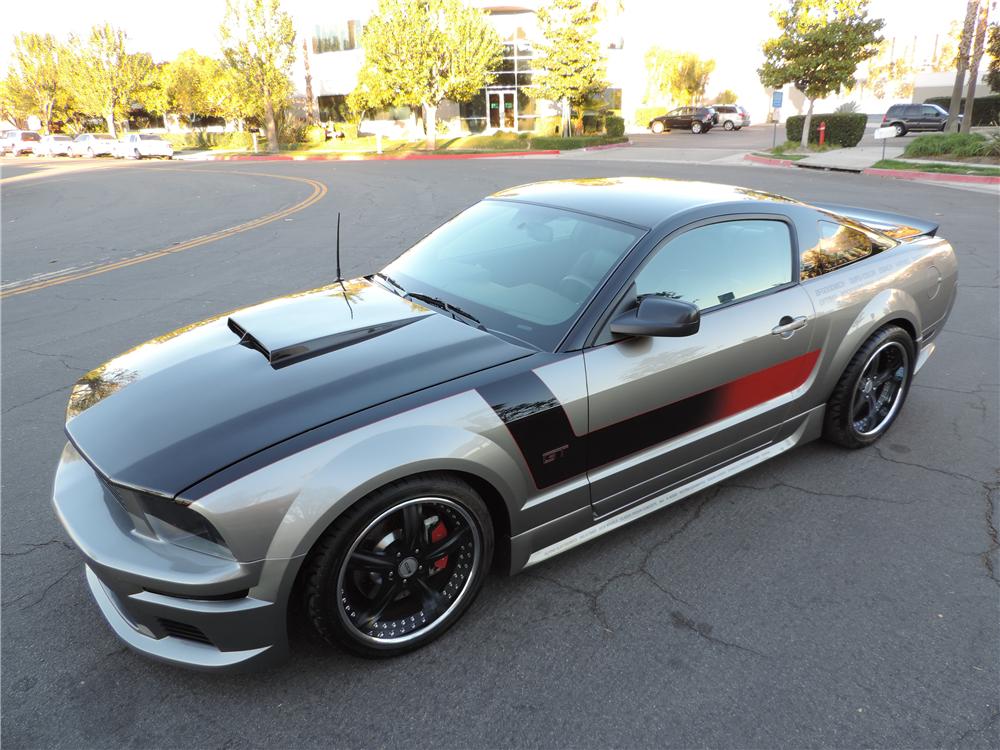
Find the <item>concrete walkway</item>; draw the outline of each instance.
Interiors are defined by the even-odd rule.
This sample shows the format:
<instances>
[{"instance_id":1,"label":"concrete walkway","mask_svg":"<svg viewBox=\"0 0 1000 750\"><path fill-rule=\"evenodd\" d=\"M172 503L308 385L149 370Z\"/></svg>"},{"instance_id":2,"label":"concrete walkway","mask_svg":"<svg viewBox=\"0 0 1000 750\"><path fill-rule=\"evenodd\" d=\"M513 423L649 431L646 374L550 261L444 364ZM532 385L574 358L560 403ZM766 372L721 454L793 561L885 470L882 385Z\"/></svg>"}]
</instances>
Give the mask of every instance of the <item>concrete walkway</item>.
<instances>
[{"instance_id":1,"label":"concrete walkway","mask_svg":"<svg viewBox=\"0 0 1000 750\"><path fill-rule=\"evenodd\" d=\"M798 167L859 172L871 166L883 158L883 147L880 145L838 149L813 155L794 163ZM895 159L905 151L903 147L886 145L884 159Z\"/></svg>"}]
</instances>

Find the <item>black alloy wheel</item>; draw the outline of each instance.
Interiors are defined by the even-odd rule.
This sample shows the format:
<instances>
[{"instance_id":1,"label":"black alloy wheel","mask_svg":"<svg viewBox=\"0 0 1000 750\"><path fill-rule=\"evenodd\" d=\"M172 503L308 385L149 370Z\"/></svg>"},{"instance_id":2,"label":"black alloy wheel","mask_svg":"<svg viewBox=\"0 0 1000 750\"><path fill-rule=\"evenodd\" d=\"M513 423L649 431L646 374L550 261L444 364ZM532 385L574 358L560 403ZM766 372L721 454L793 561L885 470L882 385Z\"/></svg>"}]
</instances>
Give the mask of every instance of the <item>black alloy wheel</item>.
<instances>
[{"instance_id":1,"label":"black alloy wheel","mask_svg":"<svg viewBox=\"0 0 1000 750\"><path fill-rule=\"evenodd\" d=\"M336 642L363 656L393 656L419 647L438 637L460 617L479 591L493 556L493 534L487 508L471 487L449 476L423 475L388 485L359 502L334 523L307 561L306 604L314 627L327 641Z\"/></svg>"},{"instance_id":2,"label":"black alloy wheel","mask_svg":"<svg viewBox=\"0 0 1000 750\"><path fill-rule=\"evenodd\" d=\"M906 398L912 378L915 358L915 346L909 333L894 325L888 325L872 335L854 356L837 385L827 405L824 428L824 437L847 448L858 448L874 443L888 430L897 417Z\"/></svg>"}]
</instances>

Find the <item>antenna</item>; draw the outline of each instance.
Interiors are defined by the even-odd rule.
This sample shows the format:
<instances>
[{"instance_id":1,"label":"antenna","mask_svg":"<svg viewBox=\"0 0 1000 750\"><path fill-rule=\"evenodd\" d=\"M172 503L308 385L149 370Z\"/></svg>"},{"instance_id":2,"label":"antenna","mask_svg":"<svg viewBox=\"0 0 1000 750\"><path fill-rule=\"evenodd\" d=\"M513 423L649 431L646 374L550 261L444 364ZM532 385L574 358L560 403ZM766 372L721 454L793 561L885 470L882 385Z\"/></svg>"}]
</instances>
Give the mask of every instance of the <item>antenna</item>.
<instances>
[{"instance_id":1,"label":"antenna","mask_svg":"<svg viewBox=\"0 0 1000 750\"><path fill-rule=\"evenodd\" d=\"M336 269L337 277L336 281L341 282L343 281L341 272L340 253L340 212L338 211L337 215L336 238Z\"/></svg>"}]
</instances>

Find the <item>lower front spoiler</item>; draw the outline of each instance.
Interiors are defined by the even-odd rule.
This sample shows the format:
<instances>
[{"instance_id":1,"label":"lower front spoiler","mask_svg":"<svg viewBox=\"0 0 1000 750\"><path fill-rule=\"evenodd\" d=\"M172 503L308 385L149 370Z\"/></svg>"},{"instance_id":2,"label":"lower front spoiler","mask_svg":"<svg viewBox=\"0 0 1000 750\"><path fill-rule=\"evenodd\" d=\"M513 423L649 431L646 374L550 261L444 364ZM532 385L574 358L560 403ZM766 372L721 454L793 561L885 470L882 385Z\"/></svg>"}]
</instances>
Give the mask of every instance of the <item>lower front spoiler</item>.
<instances>
[{"instance_id":1,"label":"lower front spoiler","mask_svg":"<svg viewBox=\"0 0 1000 750\"><path fill-rule=\"evenodd\" d=\"M104 584L90 566L85 566L87 581L95 600L106 620L117 636L129 647L141 654L163 662L187 668L216 671L255 668L280 659L283 655L271 645L242 650L224 651L208 643L204 643L185 637L163 634L159 637L146 625L123 614L126 610L118 596ZM177 600L176 604L168 597L149 592L142 592L128 596L130 609L140 608L148 615L158 620L189 622L202 618L212 619L238 617L241 610L255 606L255 600L211 601ZM274 606L261 601L260 606Z\"/></svg>"}]
</instances>

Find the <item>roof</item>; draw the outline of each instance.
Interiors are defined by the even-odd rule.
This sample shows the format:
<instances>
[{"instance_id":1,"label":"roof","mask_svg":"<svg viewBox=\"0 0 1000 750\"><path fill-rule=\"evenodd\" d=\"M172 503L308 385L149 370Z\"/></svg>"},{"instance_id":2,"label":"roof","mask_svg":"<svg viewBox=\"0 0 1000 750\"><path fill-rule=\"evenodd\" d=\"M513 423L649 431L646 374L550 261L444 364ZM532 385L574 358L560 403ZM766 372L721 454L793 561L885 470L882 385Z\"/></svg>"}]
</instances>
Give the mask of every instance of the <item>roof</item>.
<instances>
[{"instance_id":1,"label":"roof","mask_svg":"<svg viewBox=\"0 0 1000 750\"><path fill-rule=\"evenodd\" d=\"M650 228L683 211L710 204L749 202L799 203L785 197L742 187L712 183L649 177L614 177L610 178L583 178L537 182L511 188L495 193L491 198L520 200L555 207L570 209Z\"/></svg>"}]
</instances>

